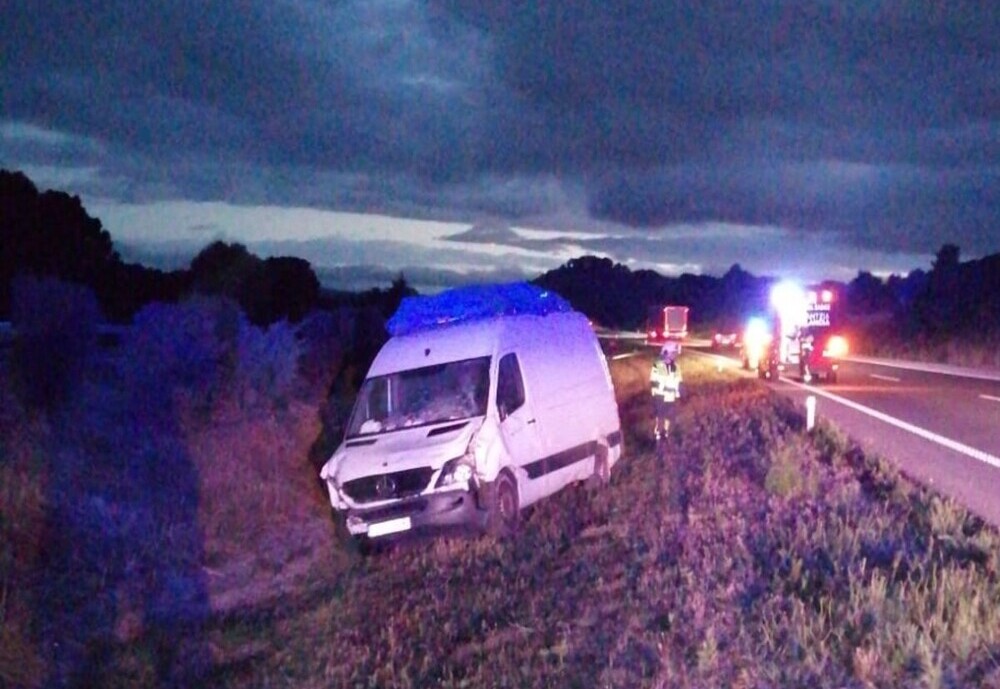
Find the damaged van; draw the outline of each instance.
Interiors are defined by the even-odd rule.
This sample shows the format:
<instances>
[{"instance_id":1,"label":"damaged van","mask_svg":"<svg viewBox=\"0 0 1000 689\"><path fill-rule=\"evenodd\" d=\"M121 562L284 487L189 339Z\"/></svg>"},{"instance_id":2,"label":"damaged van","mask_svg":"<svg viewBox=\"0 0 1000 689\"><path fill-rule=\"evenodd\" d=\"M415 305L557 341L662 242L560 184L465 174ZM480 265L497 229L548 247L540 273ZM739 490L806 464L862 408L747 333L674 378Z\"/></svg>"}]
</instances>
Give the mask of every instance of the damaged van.
<instances>
[{"instance_id":1,"label":"damaged van","mask_svg":"<svg viewBox=\"0 0 1000 689\"><path fill-rule=\"evenodd\" d=\"M431 296L406 298L387 326L391 336L374 359L357 397L343 441L321 471L333 505L354 537L374 539L404 532L454 526L471 526L504 535L516 530L522 509L580 480L606 484L623 448L621 426L608 365L587 319L555 294L524 283L465 287Z\"/></svg>"}]
</instances>

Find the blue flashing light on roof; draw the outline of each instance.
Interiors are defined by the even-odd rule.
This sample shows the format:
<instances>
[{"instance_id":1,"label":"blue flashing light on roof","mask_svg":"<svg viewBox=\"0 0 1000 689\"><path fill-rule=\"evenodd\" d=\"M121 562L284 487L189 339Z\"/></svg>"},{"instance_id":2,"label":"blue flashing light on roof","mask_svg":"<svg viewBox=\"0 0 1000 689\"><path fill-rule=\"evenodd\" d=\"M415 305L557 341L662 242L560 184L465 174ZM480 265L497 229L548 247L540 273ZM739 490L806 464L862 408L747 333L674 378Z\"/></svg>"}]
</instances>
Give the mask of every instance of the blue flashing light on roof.
<instances>
[{"instance_id":1,"label":"blue flashing light on roof","mask_svg":"<svg viewBox=\"0 0 1000 689\"><path fill-rule=\"evenodd\" d=\"M546 315L550 313L574 311L569 303L556 293L524 282L483 285L472 285L455 288L434 295L406 297L385 326L391 336L399 336L444 326L486 319L506 315Z\"/></svg>"}]
</instances>

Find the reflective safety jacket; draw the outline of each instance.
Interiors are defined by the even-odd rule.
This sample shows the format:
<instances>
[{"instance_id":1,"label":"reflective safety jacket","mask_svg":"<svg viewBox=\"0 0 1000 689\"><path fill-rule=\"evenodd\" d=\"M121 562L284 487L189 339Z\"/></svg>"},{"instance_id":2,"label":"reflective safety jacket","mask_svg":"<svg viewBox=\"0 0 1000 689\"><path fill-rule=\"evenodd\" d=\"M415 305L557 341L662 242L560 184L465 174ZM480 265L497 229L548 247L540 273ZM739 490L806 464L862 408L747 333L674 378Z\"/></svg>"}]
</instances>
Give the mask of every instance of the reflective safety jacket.
<instances>
[{"instance_id":1,"label":"reflective safety jacket","mask_svg":"<svg viewBox=\"0 0 1000 689\"><path fill-rule=\"evenodd\" d=\"M680 396L680 386L682 379L680 370L675 362L666 363L661 359L657 359L652 367L650 375L651 392L653 396L661 397L665 402L675 402Z\"/></svg>"}]
</instances>

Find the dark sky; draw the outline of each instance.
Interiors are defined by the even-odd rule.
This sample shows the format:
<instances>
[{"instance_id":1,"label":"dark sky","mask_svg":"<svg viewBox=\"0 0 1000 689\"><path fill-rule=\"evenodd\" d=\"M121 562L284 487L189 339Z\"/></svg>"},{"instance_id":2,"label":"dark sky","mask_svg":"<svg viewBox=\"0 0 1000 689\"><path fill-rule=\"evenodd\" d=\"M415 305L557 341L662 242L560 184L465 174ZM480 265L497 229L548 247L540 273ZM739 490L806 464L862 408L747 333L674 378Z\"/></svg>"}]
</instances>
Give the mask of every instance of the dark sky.
<instances>
[{"instance_id":1,"label":"dark sky","mask_svg":"<svg viewBox=\"0 0 1000 689\"><path fill-rule=\"evenodd\" d=\"M1000 251L1000 2L646 1L521 2L376 0L203 2L112 0L84 3L7 0L0 11L0 166L26 171L40 185L78 193L128 251L146 258L184 255L216 237L243 242L260 251L303 254L331 280L373 281L401 269L423 284L530 276L582 253L604 255L634 267L719 274L736 261L757 274L849 278L861 269L884 273L926 266L943 242L959 244L964 259Z\"/></svg>"}]
</instances>

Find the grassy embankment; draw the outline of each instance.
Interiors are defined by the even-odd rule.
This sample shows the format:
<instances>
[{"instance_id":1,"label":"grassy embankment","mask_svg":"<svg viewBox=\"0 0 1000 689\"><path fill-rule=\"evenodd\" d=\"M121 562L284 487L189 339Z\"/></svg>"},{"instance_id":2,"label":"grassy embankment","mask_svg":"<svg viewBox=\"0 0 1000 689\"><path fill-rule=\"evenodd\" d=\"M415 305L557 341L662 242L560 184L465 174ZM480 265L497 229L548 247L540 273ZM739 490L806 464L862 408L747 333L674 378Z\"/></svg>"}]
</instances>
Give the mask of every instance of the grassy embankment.
<instances>
[{"instance_id":1,"label":"grassy embankment","mask_svg":"<svg viewBox=\"0 0 1000 689\"><path fill-rule=\"evenodd\" d=\"M996 532L954 505L908 483L828 427L807 434L799 411L754 380L720 380L712 368L684 359L688 388L674 435L659 458L649 444L648 361L633 357L612 364L626 430L626 456L605 490L570 489L531 510L518 538L505 543L489 538L422 542L361 560L336 541L305 455L317 431L315 408L301 401L248 413L232 407L229 425L184 414L150 437L131 439L148 456L187 457L196 500L190 511L129 506L156 503L119 477L113 496L85 503L82 514L121 538L110 545L145 544L146 551L119 558L52 539L45 526L60 509L51 471L70 418L13 415L14 401L6 397L4 446L2 512L3 628L0 676L9 683L36 684L54 660L31 586L52 577L60 585L42 589L87 612L76 591L121 590L115 598L95 598L103 624L88 624L72 640L89 659L88 686L152 686L167 676L188 677L192 686L385 687L467 686L833 687L1000 686L1000 540ZM76 448L94 462L129 440L79 427ZM176 605L201 600L204 614L177 621L157 608L163 597ZM85 475L91 495L117 475ZM182 658L163 649L183 640ZM132 522L150 529L128 539ZM291 571L285 587L273 583ZM163 582L155 568L173 574ZM168 472L160 479L177 489Z\"/></svg>"}]
</instances>

